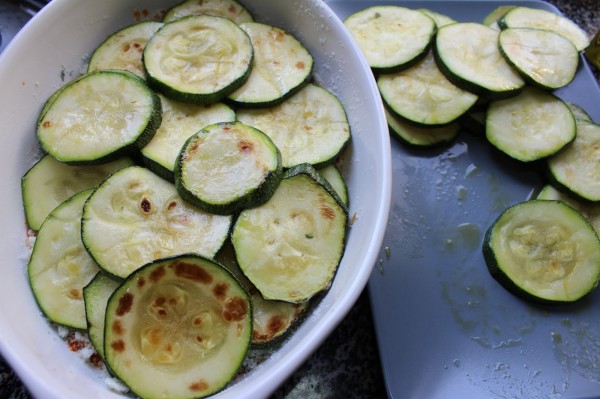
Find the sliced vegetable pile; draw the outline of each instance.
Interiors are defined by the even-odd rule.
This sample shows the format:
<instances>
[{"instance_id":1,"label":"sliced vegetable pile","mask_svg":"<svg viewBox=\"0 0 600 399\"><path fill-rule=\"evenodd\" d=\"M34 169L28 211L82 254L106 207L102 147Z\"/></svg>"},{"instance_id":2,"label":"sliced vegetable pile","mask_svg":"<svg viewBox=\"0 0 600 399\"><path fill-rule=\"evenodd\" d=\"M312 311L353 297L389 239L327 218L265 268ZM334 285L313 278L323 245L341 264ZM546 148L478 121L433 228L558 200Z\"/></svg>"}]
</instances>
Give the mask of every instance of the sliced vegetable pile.
<instances>
[{"instance_id":1,"label":"sliced vegetable pile","mask_svg":"<svg viewBox=\"0 0 600 399\"><path fill-rule=\"evenodd\" d=\"M313 57L290 32L255 21L249 11L233 0L189 1L167 10L162 21L139 22L115 32L96 48L88 65L88 71L59 88L46 101L37 119L37 138L46 154L22 177L22 192L27 223L37 236L28 266L31 289L45 316L54 323L85 331L110 372L140 397L202 398L223 389L236 375L251 345L274 343L299 323L318 294L328 290L343 255L348 223L348 189L337 165L350 138L350 128L343 106L335 95L312 80Z\"/></svg>"},{"instance_id":2,"label":"sliced vegetable pile","mask_svg":"<svg viewBox=\"0 0 600 399\"><path fill-rule=\"evenodd\" d=\"M391 134L410 148L428 148L449 144L464 129L484 135L487 141L505 155L526 165L543 164L547 173L548 184L537 198L516 205L505 211L488 229L483 245L484 258L491 274L510 291L526 299L548 303L574 302L591 292L600 281L600 243L597 217L600 200L600 184L598 160L600 156L600 127L577 104L568 104L553 92L569 84L576 75L582 52L591 44L587 34L569 19L546 10L510 5L497 7L481 22L458 22L448 17L426 9L414 10L398 6L378 5L357 12L346 19L345 24L355 38L375 76L385 105ZM394 38L396 46L401 39L408 43L401 52L382 38Z\"/></svg>"}]
</instances>

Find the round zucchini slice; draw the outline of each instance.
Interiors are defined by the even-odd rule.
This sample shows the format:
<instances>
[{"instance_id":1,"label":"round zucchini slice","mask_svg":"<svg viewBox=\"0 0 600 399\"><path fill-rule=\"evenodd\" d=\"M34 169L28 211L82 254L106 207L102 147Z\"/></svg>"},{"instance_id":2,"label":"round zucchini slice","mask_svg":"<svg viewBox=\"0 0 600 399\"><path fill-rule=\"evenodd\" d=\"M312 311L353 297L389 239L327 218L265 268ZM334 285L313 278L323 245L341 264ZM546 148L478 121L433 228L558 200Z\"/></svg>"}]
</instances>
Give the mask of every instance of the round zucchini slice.
<instances>
[{"instance_id":1,"label":"round zucchini slice","mask_svg":"<svg viewBox=\"0 0 600 399\"><path fill-rule=\"evenodd\" d=\"M236 114L239 121L256 128L268 135L279 149L281 153L283 167L287 168L304 163L309 163L317 167L328 165L339 155L349 142L351 137L349 123L343 106L336 96L322 87L312 84L308 84L297 93L282 103L271 107L256 109L239 109Z\"/></svg>"},{"instance_id":2,"label":"round zucchini slice","mask_svg":"<svg viewBox=\"0 0 600 399\"><path fill-rule=\"evenodd\" d=\"M550 303L574 302L588 294L596 287L600 278L600 241L593 227L581 214L571 207L560 201L542 200L532 200L515 205L504 211L486 232L483 247L483 254L488 268L492 276L508 290L528 300Z\"/></svg>"},{"instance_id":3,"label":"round zucchini slice","mask_svg":"<svg viewBox=\"0 0 600 399\"><path fill-rule=\"evenodd\" d=\"M279 184L282 174L281 156L278 149L267 135L252 127L239 122L225 122L209 125L188 139L182 148L175 165L175 184L180 195L187 201L208 212L227 215L246 207L260 205L269 199Z\"/></svg>"},{"instance_id":4,"label":"round zucchini slice","mask_svg":"<svg viewBox=\"0 0 600 399\"><path fill-rule=\"evenodd\" d=\"M94 277L100 270L83 245L81 239L81 220L82 210L85 202L93 190L89 189L77 194L64 202L51 212L40 228L31 256L28 266L28 274L31 287L38 304L46 316L52 321L56 323L79 329L85 329L87 325L86 320L83 289Z\"/></svg>"},{"instance_id":5,"label":"round zucchini slice","mask_svg":"<svg viewBox=\"0 0 600 399\"><path fill-rule=\"evenodd\" d=\"M486 120L486 136L489 142L497 148L513 158L525 162L538 160L555 154L572 142L576 138L577 129L573 115L568 106L564 101L551 93L529 86L514 98L494 101L488 105Z\"/></svg>"},{"instance_id":6,"label":"round zucchini slice","mask_svg":"<svg viewBox=\"0 0 600 399\"><path fill-rule=\"evenodd\" d=\"M154 34L145 47L143 54L143 61L148 83L166 96L181 102L194 103L213 103L219 101L243 85L249 77L253 63L253 48L249 37L237 24L225 18L207 15L191 15L167 23Z\"/></svg>"},{"instance_id":7,"label":"round zucchini slice","mask_svg":"<svg viewBox=\"0 0 600 399\"><path fill-rule=\"evenodd\" d=\"M186 16L206 14L216 16L224 17L238 24L254 21L253 17L248 10L235 0L186 0L168 9L163 18L163 22L169 22Z\"/></svg>"},{"instance_id":8,"label":"round zucchini slice","mask_svg":"<svg viewBox=\"0 0 600 399\"><path fill-rule=\"evenodd\" d=\"M174 171L177 158L185 141L201 129L209 125L220 122L233 122L236 118L234 110L223 103L207 104L188 104L175 101L160 94L162 109L162 122L152 140L141 150L143 163L151 170L160 176L170 181L175 182Z\"/></svg>"},{"instance_id":9,"label":"round zucchini slice","mask_svg":"<svg viewBox=\"0 0 600 399\"><path fill-rule=\"evenodd\" d=\"M104 337L105 317L108 300L112 294L120 284L121 281L113 278L104 273L100 272L83 288L83 293L85 305L85 311L88 335L93 347L103 360L104 358Z\"/></svg>"},{"instance_id":10,"label":"round zucchini slice","mask_svg":"<svg viewBox=\"0 0 600 399\"><path fill-rule=\"evenodd\" d=\"M309 81L313 66L313 58L306 48L291 34L277 27L259 23L253 22L239 25L250 37L254 50L254 65L247 82L237 90L228 96L229 100L240 106L265 106L274 105L283 101L295 93Z\"/></svg>"},{"instance_id":11,"label":"round zucchini slice","mask_svg":"<svg viewBox=\"0 0 600 399\"><path fill-rule=\"evenodd\" d=\"M457 138L460 132L461 125L455 122L448 125L428 127L421 127L410 124L392 114L387 110L385 110L386 118L391 134L403 144L415 148L431 148L444 146L449 144Z\"/></svg>"},{"instance_id":12,"label":"round zucchini slice","mask_svg":"<svg viewBox=\"0 0 600 399\"><path fill-rule=\"evenodd\" d=\"M43 222L50 212L63 202L75 194L98 185L114 172L123 168L133 165L132 159L125 157L105 164L82 166L69 165L59 161L50 155L45 155L35 165L31 167L21 180L22 195L27 223L31 229L38 230Z\"/></svg>"},{"instance_id":13,"label":"round zucchini slice","mask_svg":"<svg viewBox=\"0 0 600 399\"><path fill-rule=\"evenodd\" d=\"M571 41L578 51L583 51L589 46L590 40L586 32L579 27L575 22L563 16L554 13L548 10L538 9L523 6L519 6L510 10L497 21L501 29L514 28L532 28L537 29L550 30L562 35Z\"/></svg>"},{"instance_id":14,"label":"round zucchini slice","mask_svg":"<svg viewBox=\"0 0 600 399\"><path fill-rule=\"evenodd\" d=\"M442 72L451 82L465 90L475 93L489 99L505 98L515 95L524 87L525 83L521 77L507 62L502 55L498 47L498 39L499 31L479 23L463 22L444 26L439 29L435 39L434 52L438 66Z\"/></svg>"},{"instance_id":15,"label":"round zucchini slice","mask_svg":"<svg viewBox=\"0 0 600 399\"><path fill-rule=\"evenodd\" d=\"M572 144L560 152L548 159L548 165L551 176L557 183L578 197L593 202L600 201L600 182L598 178L600 171L600 125L589 122L578 122L576 128L577 134L575 139Z\"/></svg>"},{"instance_id":16,"label":"round zucchini slice","mask_svg":"<svg viewBox=\"0 0 600 399\"><path fill-rule=\"evenodd\" d=\"M233 228L232 240L238 264L245 275L256 287L265 299L278 300L295 303L299 303L307 300L319 292L326 290L330 285L343 253L347 223L347 210L331 186L310 165L304 164L288 170L275 193L268 202L258 207L242 210Z\"/></svg>"},{"instance_id":17,"label":"round zucchini slice","mask_svg":"<svg viewBox=\"0 0 600 399\"><path fill-rule=\"evenodd\" d=\"M436 31L436 25L433 19L419 11L397 6L372 6L348 16L344 23L356 41L370 67L380 72L393 72L410 66L427 55Z\"/></svg>"},{"instance_id":18,"label":"round zucchini slice","mask_svg":"<svg viewBox=\"0 0 600 399\"><path fill-rule=\"evenodd\" d=\"M553 90L566 86L574 79L579 63L579 54L572 42L563 36L552 31L528 28L509 28L500 32L499 39L499 47L506 60L519 71L524 79L530 84L543 89Z\"/></svg>"},{"instance_id":19,"label":"round zucchini slice","mask_svg":"<svg viewBox=\"0 0 600 399\"><path fill-rule=\"evenodd\" d=\"M478 101L478 96L460 88L449 81L440 71L431 51L425 58L411 68L392 74L380 74L377 80L377 84L382 97L388 108L400 118L423 127L430 127L450 124L470 109Z\"/></svg>"},{"instance_id":20,"label":"round zucchini slice","mask_svg":"<svg viewBox=\"0 0 600 399\"><path fill-rule=\"evenodd\" d=\"M212 258L221 247L227 237L232 220L230 216L220 216L206 213L187 203L178 195L174 184L166 181L145 168L137 166L132 166L118 171L102 183L86 203L82 219L82 240L88 251L102 269L115 276L123 278L141 266L156 259L186 253L193 253Z\"/></svg>"},{"instance_id":21,"label":"round zucchini slice","mask_svg":"<svg viewBox=\"0 0 600 399\"><path fill-rule=\"evenodd\" d=\"M197 256L185 255L177 257L157 260L139 269L126 279L109 298L106 313L105 338L104 352L106 361L111 371L118 377L138 396L146 399L159 398L202 398L222 390L235 375L243 361L249 347L252 330L252 312L250 298L230 272L216 262Z\"/></svg>"},{"instance_id":22,"label":"round zucchini slice","mask_svg":"<svg viewBox=\"0 0 600 399\"><path fill-rule=\"evenodd\" d=\"M129 26L118 31L111 35L102 43L96 48L91 57L88 66L88 73L99 70L112 69L125 70L134 73L142 78L145 78L142 60L142 55L145 45L151 37L163 24L155 21L144 21Z\"/></svg>"},{"instance_id":23,"label":"round zucchini slice","mask_svg":"<svg viewBox=\"0 0 600 399\"><path fill-rule=\"evenodd\" d=\"M46 151L57 159L67 163L79 165L103 163L117 158L143 146L152 138L161 122L160 99L146 84L144 80L130 72L113 70L104 70L90 73L66 86L57 95L38 122L37 136L41 145Z\"/></svg>"}]
</instances>

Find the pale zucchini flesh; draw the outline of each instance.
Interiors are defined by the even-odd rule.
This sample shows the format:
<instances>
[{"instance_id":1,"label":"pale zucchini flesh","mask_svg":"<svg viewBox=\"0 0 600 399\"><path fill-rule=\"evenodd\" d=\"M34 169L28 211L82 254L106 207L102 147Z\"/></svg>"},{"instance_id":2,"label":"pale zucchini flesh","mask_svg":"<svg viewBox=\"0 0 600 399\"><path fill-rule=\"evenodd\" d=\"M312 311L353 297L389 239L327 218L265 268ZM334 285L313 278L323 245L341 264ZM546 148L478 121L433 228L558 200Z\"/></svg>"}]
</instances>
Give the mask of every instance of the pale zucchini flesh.
<instances>
[{"instance_id":1,"label":"pale zucchini flesh","mask_svg":"<svg viewBox=\"0 0 600 399\"><path fill-rule=\"evenodd\" d=\"M89 73L64 87L44 112L37 126L37 136L40 143L47 152L61 161L73 164L97 164L111 160L143 147L151 139L161 122L160 99L137 75L125 71L103 70Z\"/></svg>"},{"instance_id":2,"label":"pale zucchini flesh","mask_svg":"<svg viewBox=\"0 0 600 399\"><path fill-rule=\"evenodd\" d=\"M124 278L141 266L155 259L187 253L193 253L212 258L222 246L228 234L232 217L209 214L185 202L177 193L175 185L161 178L143 167L133 166L119 171L103 182L86 203L82 219L82 238L85 246L102 269L114 276Z\"/></svg>"},{"instance_id":3,"label":"pale zucchini flesh","mask_svg":"<svg viewBox=\"0 0 600 399\"><path fill-rule=\"evenodd\" d=\"M593 226L597 234L600 234L600 203L585 201L578 199L566 192L560 191L551 185L547 183L537 195L536 198L542 200L556 200L561 201L572 207L582 214Z\"/></svg>"},{"instance_id":4,"label":"pale zucchini flesh","mask_svg":"<svg viewBox=\"0 0 600 399\"><path fill-rule=\"evenodd\" d=\"M536 301L552 303L557 302L573 302L585 296L595 288L600 277L600 241L593 227L579 212L562 202L547 200L531 200L513 206L503 212L487 231L484 241L483 253L490 272L507 289L522 297Z\"/></svg>"},{"instance_id":5,"label":"pale zucchini flesh","mask_svg":"<svg viewBox=\"0 0 600 399\"><path fill-rule=\"evenodd\" d=\"M265 299L251 282L245 276L237 263L231 242L229 241L214 259L220 263L225 267L237 278L240 283L249 294L252 304L252 316L253 322L252 341L252 345L265 346L281 341L299 322L304 315L311 301L299 303L292 303Z\"/></svg>"},{"instance_id":6,"label":"pale zucchini flesh","mask_svg":"<svg viewBox=\"0 0 600 399\"><path fill-rule=\"evenodd\" d=\"M85 329L87 325L86 320L83 289L93 278L100 269L87 252L81 241L81 218L83 205L94 189L82 191L82 192L68 199L52 211L39 230L28 266L28 274L31 287L35 297L44 314L52 321L59 324L79 329Z\"/></svg>"},{"instance_id":7,"label":"pale zucchini flesh","mask_svg":"<svg viewBox=\"0 0 600 399\"><path fill-rule=\"evenodd\" d=\"M432 19L433 19L435 23L437 28L447 25L452 24L457 22L456 20L444 14L426 8L422 8L417 10L423 13Z\"/></svg>"},{"instance_id":8,"label":"pale zucchini flesh","mask_svg":"<svg viewBox=\"0 0 600 399\"><path fill-rule=\"evenodd\" d=\"M380 74L377 80L377 84L383 100L392 113L405 120L424 127L431 126L445 125L454 121L469 110L477 102L478 96L460 88L449 81L440 71L431 51L425 58L413 66L405 70L390 74Z\"/></svg>"},{"instance_id":9,"label":"pale zucchini flesh","mask_svg":"<svg viewBox=\"0 0 600 399\"><path fill-rule=\"evenodd\" d=\"M208 126L189 138L183 146L176 162L175 173L175 184L180 195L187 201L208 212L227 215L246 207L259 205L268 200L281 180L282 168L280 152L271 139L261 131L240 122L224 122Z\"/></svg>"},{"instance_id":10,"label":"pale zucchini flesh","mask_svg":"<svg viewBox=\"0 0 600 399\"><path fill-rule=\"evenodd\" d=\"M590 40L586 32L579 27L575 22L563 16L554 13L548 10L519 6L510 10L499 19L498 23L501 29L514 28L529 28L550 30L562 35L571 41L578 51L582 51L589 46Z\"/></svg>"},{"instance_id":11,"label":"pale zucchini flesh","mask_svg":"<svg viewBox=\"0 0 600 399\"><path fill-rule=\"evenodd\" d=\"M551 93L531 87L527 87L518 95L512 98L494 101L488 107L486 119L486 137L491 144L511 157L524 162L534 161L554 155L564 148L575 139L577 131L574 117L568 106L559 98Z\"/></svg>"},{"instance_id":12,"label":"pale zucchini flesh","mask_svg":"<svg viewBox=\"0 0 600 399\"><path fill-rule=\"evenodd\" d=\"M105 358L110 370L118 377L140 398L202 398L222 390L228 382L234 378L249 348L252 329L252 309L248 295L231 273L215 262L198 256L184 255L177 257L160 259L141 268L124 281L110 297L107 305L104 348Z\"/></svg>"},{"instance_id":13,"label":"pale zucchini flesh","mask_svg":"<svg viewBox=\"0 0 600 399\"><path fill-rule=\"evenodd\" d=\"M50 155L45 155L24 175L21 182L22 194L26 218L29 227L34 230L38 230L49 213L64 201L75 194L98 185L111 174L118 170L133 164L133 160L127 157L103 164L86 166L73 166L59 161Z\"/></svg>"},{"instance_id":14,"label":"pale zucchini flesh","mask_svg":"<svg viewBox=\"0 0 600 399\"><path fill-rule=\"evenodd\" d=\"M552 178L559 184L573 194L580 198L590 201L600 201L600 180L597 178L600 173L600 125L589 122L577 123L577 134L575 139L572 144L559 153L548 159L548 167Z\"/></svg>"},{"instance_id":15,"label":"pale zucchini flesh","mask_svg":"<svg viewBox=\"0 0 600 399\"><path fill-rule=\"evenodd\" d=\"M349 205L349 197L348 188L344 178L341 172L335 164L331 164L319 169L318 170L319 174L324 177L331 186L333 188L344 204L347 208Z\"/></svg>"},{"instance_id":16,"label":"pale zucchini flesh","mask_svg":"<svg viewBox=\"0 0 600 399\"><path fill-rule=\"evenodd\" d=\"M296 303L300 303L329 288L343 252L347 222L347 211L328 183L309 165L300 165L287 172L275 193L268 202L258 207L247 209L241 212L233 228L232 239L238 264L245 275L256 287L265 299L278 300Z\"/></svg>"},{"instance_id":17,"label":"pale zucchini flesh","mask_svg":"<svg viewBox=\"0 0 600 399\"><path fill-rule=\"evenodd\" d=\"M243 6L235 0L186 0L178 4L167 10L163 18L163 22L169 22L187 16L205 14L222 17L226 18L238 24L246 22L252 22L254 19L250 12Z\"/></svg>"},{"instance_id":18,"label":"pale zucchini flesh","mask_svg":"<svg viewBox=\"0 0 600 399\"><path fill-rule=\"evenodd\" d=\"M142 54L145 46L150 38L163 24L155 21L144 21L129 26L118 31L108 37L104 42L99 45L93 53L88 64L88 72L107 69L112 69L125 70L134 73L142 78L145 78L142 60Z\"/></svg>"},{"instance_id":19,"label":"pale zucchini flesh","mask_svg":"<svg viewBox=\"0 0 600 399\"><path fill-rule=\"evenodd\" d=\"M257 109L238 109L237 114L238 120L256 128L268 135L279 149L281 153L283 167L287 168L304 163L309 163L319 167L330 163L343 151L350 139L350 126L343 106L335 95L320 86L310 83L284 102L275 106Z\"/></svg>"},{"instance_id":20,"label":"pale zucchini flesh","mask_svg":"<svg viewBox=\"0 0 600 399\"><path fill-rule=\"evenodd\" d=\"M85 314L86 318L88 335L93 347L101 358L104 359L104 333L106 309L109 298L119 285L122 282L102 272L98 272L95 276L83 289L83 293L85 305Z\"/></svg>"},{"instance_id":21,"label":"pale zucchini flesh","mask_svg":"<svg viewBox=\"0 0 600 399\"><path fill-rule=\"evenodd\" d=\"M278 104L299 90L302 86L308 82L311 76L313 65L313 58L306 48L290 33L278 27L255 22L241 24L240 26L250 37L254 51L254 65L246 83L227 97L239 106L264 106Z\"/></svg>"},{"instance_id":22,"label":"pale zucchini flesh","mask_svg":"<svg viewBox=\"0 0 600 399\"><path fill-rule=\"evenodd\" d=\"M521 77L505 60L498 47L498 31L482 24L470 22L463 22L444 26L439 29L435 39L434 52L439 67L442 72L454 84L464 89L489 98L499 98L513 96L524 87L525 83Z\"/></svg>"},{"instance_id":23,"label":"pale zucchini flesh","mask_svg":"<svg viewBox=\"0 0 600 399\"><path fill-rule=\"evenodd\" d=\"M574 79L579 63L579 54L573 43L563 36L552 31L528 28L509 28L500 32L499 39L499 47L506 60L517 69L524 79L530 84L545 89L553 90L566 86Z\"/></svg>"},{"instance_id":24,"label":"pale zucchini flesh","mask_svg":"<svg viewBox=\"0 0 600 399\"><path fill-rule=\"evenodd\" d=\"M170 181L174 181L174 172L176 160L180 152L181 148L188 138L206 126L220 122L232 122L236 119L234 110L224 103L204 104L189 104L176 101L160 94L162 109L162 122L153 138L141 151L143 163L154 172Z\"/></svg>"},{"instance_id":25,"label":"pale zucchini flesh","mask_svg":"<svg viewBox=\"0 0 600 399\"><path fill-rule=\"evenodd\" d=\"M353 36L371 68L381 72L390 72L408 67L425 56L429 49L436 31L436 25L433 19L418 11L403 7L395 6L372 6L351 15L343 22Z\"/></svg>"},{"instance_id":26,"label":"pale zucchini flesh","mask_svg":"<svg viewBox=\"0 0 600 399\"><path fill-rule=\"evenodd\" d=\"M191 15L167 23L154 34L145 47L143 55L143 61L148 81L153 87L165 95L178 101L190 103L214 103L222 99L245 83L249 76L253 63L253 48L249 37L237 24L225 18L207 15Z\"/></svg>"}]
</instances>

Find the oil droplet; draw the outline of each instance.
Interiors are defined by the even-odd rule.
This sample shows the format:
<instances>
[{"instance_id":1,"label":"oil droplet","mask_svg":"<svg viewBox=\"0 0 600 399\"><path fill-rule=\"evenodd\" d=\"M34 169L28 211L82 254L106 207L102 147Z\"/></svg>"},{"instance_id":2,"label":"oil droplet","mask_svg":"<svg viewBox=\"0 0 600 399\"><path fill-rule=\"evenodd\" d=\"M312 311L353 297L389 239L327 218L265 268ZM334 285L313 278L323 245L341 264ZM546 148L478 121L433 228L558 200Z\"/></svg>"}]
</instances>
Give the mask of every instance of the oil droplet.
<instances>
[{"instance_id":1,"label":"oil droplet","mask_svg":"<svg viewBox=\"0 0 600 399\"><path fill-rule=\"evenodd\" d=\"M461 185L456 188L456 196L459 201L462 201L466 199L468 193L467 188Z\"/></svg>"},{"instance_id":2,"label":"oil droplet","mask_svg":"<svg viewBox=\"0 0 600 399\"><path fill-rule=\"evenodd\" d=\"M481 234L481 230L477 225L470 223L464 223L459 225L458 226L458 232L459 236L464 243L467 248L473 250L479 248L480 244Z\"/></svg>"},{"instance_id":3,"label":"oil droplet","mask_svg":"<svg viewBox=\"0 0 600 399\"><path fill-rule=\"evenodd\" d=\"M461 363L459 359L455 359L454 358L453 363L456 368L459 368L461 364Z\"/></svg>"}]
</instances>

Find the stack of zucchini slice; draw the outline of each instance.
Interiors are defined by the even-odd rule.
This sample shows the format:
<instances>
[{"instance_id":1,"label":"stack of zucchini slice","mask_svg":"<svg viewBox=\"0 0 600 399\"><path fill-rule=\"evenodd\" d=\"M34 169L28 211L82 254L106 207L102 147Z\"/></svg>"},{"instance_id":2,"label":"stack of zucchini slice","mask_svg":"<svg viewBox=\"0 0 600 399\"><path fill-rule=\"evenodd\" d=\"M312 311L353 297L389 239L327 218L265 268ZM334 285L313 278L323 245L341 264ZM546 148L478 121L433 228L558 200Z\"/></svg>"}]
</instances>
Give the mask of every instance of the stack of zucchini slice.
<instances>
[{"instance_id":1,"label":"stack of zucchini slice","mask_svg":"<svg viewBox=\"0 0 600 399\"><path fill-rule=\"evenodd\" d=\"M600 245L597 215L600 198L600 181L598 170L600 127L578 105L566 103L554 92L570 83L577 73L581 53L590 43L586 33L569 19L546 10L505 4L492 10L483 21L457 21L426 9L413 10L395 6L372 6L349 16L345 22L373 70L385 105L391 134L410 147L423 149L448 144L464 129L484 136L488 142L503 154L525 165L544 165L549 183L536 198L516 205L505 211L489 227L483 243L483 254L491 275L510 291L527 299L545 303L574 302L591 292L600 281ZM399 51L391 55L394 50L383 38L393 37L410 42L409 49L421 51L406 57ZM410 21L421 21L416 27Z\"/></svg>"},{"instance_id":2,"label":"stack of zucchini slice","mask_svg":"<svg viewBox=\"0 0 600 399\"><path fill-rule=\"evenodd\" d=\"M335 95L312 79L314 59L305 47L290 32L255 21L250 12L234 0L185 1L166 11L162 20L139 22L118 30L94 50L86 73L57 89L46 101L36 121L38 142L46 154L22 177L22 192L27 223L36 239L28 267L32 291L46 317L56 324L87 330L92 344L111 372L140 397L204 397L223 389L235 376L251 345L267 344L281 339L299 322L317 296L329 288L344 252L348 221L348 190L338 165L350 138L350 126L343 106Z\"/></svg>"}]
</instances>

